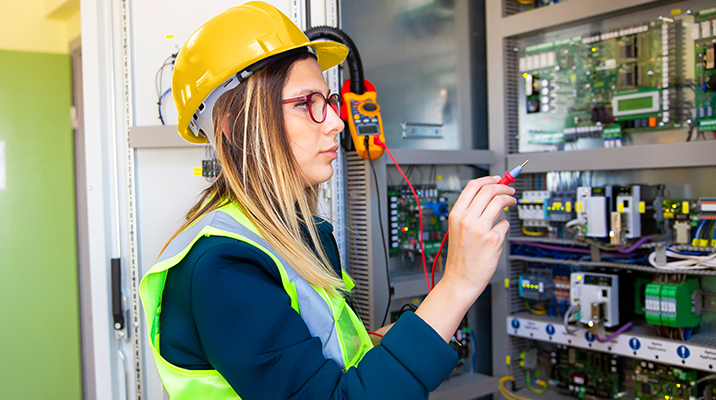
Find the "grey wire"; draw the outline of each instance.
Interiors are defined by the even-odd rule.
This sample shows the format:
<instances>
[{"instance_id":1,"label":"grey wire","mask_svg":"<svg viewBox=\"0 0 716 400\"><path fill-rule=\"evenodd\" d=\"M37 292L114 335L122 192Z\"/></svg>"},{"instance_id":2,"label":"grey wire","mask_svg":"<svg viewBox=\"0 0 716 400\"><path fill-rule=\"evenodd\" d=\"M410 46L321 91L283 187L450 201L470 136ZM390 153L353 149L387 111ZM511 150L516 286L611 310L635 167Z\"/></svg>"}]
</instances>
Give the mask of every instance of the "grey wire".
<instances>
[{"instance_id":1,"label":"grey wire","mask_svg":"<svg viewBox=\"0 0 716 400\"><path fill-rule=\"evenodd\" d=\"M564 324L566 332L570 334L576 333L579 328L577 328L571 329L569 325L569 319L573 313L578 312L579 312L581 306L577 305L571 305L570 307L565 314L564 319Z\"/></svg>"},{"instance_id":2,"label":"grey wire","mask_svg":"<svg viewBox=\"0 0 716 400\"><path fill-rule=\"evenodd\" d=\"M716 374L712 374L714 375L709 375L701 378L697 380L696 384L700 384L706 381L711 380L716 380Z\"/></svg>"}]
</instances>

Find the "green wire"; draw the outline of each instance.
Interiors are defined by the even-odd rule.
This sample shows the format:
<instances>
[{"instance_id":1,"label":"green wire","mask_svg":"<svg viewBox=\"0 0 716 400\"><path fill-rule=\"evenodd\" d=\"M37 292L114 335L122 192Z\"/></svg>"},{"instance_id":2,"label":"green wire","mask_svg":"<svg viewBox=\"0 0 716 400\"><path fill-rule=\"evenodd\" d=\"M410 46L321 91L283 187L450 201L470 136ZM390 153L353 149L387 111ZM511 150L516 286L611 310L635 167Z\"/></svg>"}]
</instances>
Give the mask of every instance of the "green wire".
<instances>
[{"instance_id":1,"label":"green wire","mask_svg":"<svg viewBox=\"0 0 716 400\"><path fill-rule=\"evenodd\" d=\"M544 386L539 389L535 388L532 386L530 370L526 368L526 375L525 375L527 386L529 390L535 393L543 393L547 390L547 386Z\"/></svg>"}]
</instances>

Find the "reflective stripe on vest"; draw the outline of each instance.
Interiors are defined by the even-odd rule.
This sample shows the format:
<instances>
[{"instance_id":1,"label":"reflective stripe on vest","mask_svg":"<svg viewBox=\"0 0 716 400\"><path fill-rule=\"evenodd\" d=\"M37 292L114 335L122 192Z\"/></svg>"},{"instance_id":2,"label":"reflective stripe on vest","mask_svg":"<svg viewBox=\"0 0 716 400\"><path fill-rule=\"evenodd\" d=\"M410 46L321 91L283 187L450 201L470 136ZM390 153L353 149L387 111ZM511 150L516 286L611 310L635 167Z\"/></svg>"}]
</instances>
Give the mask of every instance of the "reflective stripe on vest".
<instances>
[{"instance_id":1,"label":"reflective stripe on vest","mask_svg":"<svg viewBox=\"0 0 716 400\"><path fill-rule=\"evenodd\" d=\"M150 342L161 378L172 399L187 399L202 396L201 398L234 399L239 398L216 370L204 371L186 370L173 365L164 359L159 353L159 325L162 293L165 283L167 270L180 262L186 255L197 240L204 236L226 236L248 243L262 250L273 259L279 271L283 286L291 299L291 305L301 316L313 336L321 340L324 356L335 361L345 370L359 362L372 345L363 325L343 299L330 296L321 288L315 288L299 275L292 266L263 239L237 206L230 204L208 214L178 235L172 240L156 263L141 282L140 291L148 322ZM349 289L353 286L352 280L343 274Z\"/></svg>"}]
</instances>

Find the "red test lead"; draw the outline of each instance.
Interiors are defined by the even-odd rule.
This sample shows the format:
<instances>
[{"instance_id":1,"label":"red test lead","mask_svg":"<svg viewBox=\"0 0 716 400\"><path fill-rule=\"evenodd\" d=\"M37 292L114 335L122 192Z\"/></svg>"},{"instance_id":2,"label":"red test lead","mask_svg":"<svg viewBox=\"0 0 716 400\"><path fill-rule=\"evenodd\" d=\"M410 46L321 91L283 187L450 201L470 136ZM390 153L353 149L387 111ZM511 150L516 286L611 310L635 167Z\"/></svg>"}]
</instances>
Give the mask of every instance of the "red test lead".
<instances>
[{"instance_id":1,"label":"red test lead","mask_svg":"<svg viewBox=\"0 0 716 400\"><path fill-rule=\"evenodd\" d=\"M516 177L522 172L523 168L529 161L530 160L526 160L524 163L519 166L515 167L514 169L509 172L505 173L504 177L499 181L498 180L498 184L508 185L513 182L514 182Z\"/></svg>"}]
</instances>

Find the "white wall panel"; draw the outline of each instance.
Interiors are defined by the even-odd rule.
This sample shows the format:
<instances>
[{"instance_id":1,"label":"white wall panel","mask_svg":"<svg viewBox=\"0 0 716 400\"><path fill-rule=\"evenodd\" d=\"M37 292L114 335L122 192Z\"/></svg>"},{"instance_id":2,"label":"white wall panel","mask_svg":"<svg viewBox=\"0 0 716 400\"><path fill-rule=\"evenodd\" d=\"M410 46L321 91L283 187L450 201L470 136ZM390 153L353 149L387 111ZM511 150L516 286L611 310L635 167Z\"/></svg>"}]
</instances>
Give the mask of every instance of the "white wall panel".
<instances>
[{"instance_id":1,"label":"white wall panel","mask_svg":"<svg viewBox=\"0 0 716 400\"><path fill-rule=\"evenodd\" d=\"M143 0L131 2L131 23L133 42L132 54L133 58L133 78L135 126L159 125L155 84L155 75L165 59L173 53L177 52L186 39L203 23L212 17L228 8L245 3L245 1L227 0L217 0L202 2L187 0ZM169 124L176 124L176 114L172 99L168 96L165 100L163 109L166 113L165 121ZM268 2L274 5L287 15L291 16L291 0L274 0ZM170 87L171 68L166 69L162 86L166 89ZM173 34L173 38L166 37Z\"/></svg>"}]
</instances>

